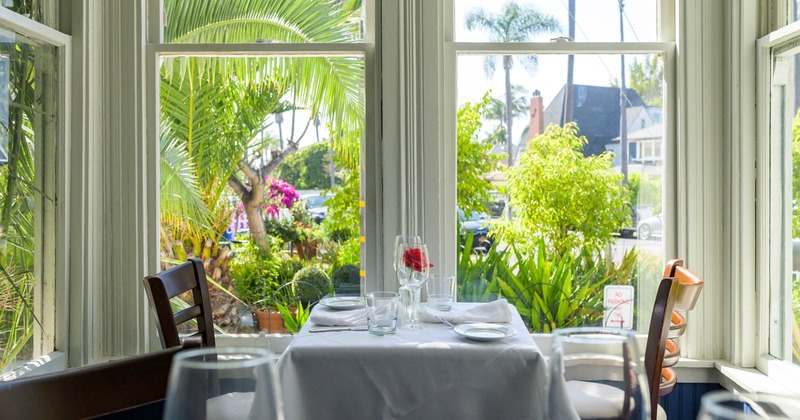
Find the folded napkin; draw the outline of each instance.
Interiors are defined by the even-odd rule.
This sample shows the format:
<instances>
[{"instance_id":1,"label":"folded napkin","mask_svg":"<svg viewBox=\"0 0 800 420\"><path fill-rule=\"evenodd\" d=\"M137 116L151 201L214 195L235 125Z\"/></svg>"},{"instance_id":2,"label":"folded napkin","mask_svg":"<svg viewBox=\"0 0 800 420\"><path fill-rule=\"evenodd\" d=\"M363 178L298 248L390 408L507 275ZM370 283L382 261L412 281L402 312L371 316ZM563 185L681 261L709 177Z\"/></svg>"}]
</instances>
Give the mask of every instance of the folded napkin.
<instances>
[{"instance_id":1,"label":"folded napkin","mask_svg":"<svg viewBox=\"0 0 800 420\"><path fill-rule=\"evenodd\" d=\"M512 313L506 300L500 299L491 302L478 304L468 309L459 309L454 305L450 311L441 311L433 309L427 306L423 306L419 311L419 317L421 321L432 323L442 322L437 319L437 315L455 324L469 322L509 323L512 319Z\"/></svg>"},{"instance_id":2,"label":"folded napkin","mask_svg":"<svg viewBox=\"0 0 800 420\"><path fill-rule=\"evenodd\" d=\"M317 325L326 326L367 326L366 313L366 309L344 310L332 310L321 305L317 305L310 314L309 321Z\"/></svg>"}]
</instances>

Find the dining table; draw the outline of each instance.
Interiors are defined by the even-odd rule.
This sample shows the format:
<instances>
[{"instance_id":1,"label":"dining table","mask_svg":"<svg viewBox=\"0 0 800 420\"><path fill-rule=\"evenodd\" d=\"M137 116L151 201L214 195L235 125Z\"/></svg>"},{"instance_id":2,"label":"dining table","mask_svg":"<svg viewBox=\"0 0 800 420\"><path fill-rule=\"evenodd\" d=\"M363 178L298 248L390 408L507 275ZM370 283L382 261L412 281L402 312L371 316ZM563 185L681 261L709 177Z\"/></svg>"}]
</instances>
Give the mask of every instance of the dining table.
<instances>
[{"instance_id":1,"label":"dining table","mask_svg":"<svg viewBox=\"0 0 800 420\"><path fill-rule=\"evenodd\" d=\"M374 336L363 330L311 331L320 327L308 321L277 361L286 419L540 419L546 417L547 385L547 368L544 356L533 340L516 309L510 304L511 322L507 323L517 333L495 341L475 341L459 334L450 326L440 323L423 323L423 330L410 330L399 327L394 335ZM465 310L479 303L455 302L454 310ZM313 311L325 309L316 306Z\"/></svg>"}]
</instances>

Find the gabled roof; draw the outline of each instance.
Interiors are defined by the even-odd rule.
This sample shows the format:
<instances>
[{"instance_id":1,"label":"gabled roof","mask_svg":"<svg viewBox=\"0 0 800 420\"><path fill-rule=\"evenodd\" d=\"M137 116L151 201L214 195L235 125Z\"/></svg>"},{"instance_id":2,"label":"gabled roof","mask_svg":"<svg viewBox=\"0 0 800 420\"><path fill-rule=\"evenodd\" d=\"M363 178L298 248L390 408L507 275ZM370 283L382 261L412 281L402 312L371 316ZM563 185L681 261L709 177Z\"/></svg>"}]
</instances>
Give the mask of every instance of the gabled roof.
<instances>
[{"instance_id":1,"label":"gabled roof","mask_svg":"<svg viewBox=\"0 0 800 420\"><path fill-rule=\"evenodd\" d=\"M584 155L597 155L605 152L605 146L615 137L619 136L620 103L619 88L583 85L573 85L573 119L578 125L580 129L580 135L587 136L588 142L584 149ZM564 100L566 89L565 84L544 111L545 126L552 124L560 125L565 111ZM646 106L637 92L629 88L625 90L629 108Z\"/></svg>"}]
</instances>

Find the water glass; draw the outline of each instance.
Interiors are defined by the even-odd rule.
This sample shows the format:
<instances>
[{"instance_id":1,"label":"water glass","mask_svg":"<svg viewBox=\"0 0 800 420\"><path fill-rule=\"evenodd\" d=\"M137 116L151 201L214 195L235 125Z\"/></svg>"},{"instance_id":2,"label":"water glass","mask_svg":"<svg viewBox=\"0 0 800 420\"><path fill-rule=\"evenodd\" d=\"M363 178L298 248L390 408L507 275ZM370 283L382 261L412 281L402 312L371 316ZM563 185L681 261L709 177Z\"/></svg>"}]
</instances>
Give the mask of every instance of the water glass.
<instances>
[{"instance_id":1,"label":"water glass","mask_svg":"<svg viewBox=\"0 0 800 420\"><path fill-rule=\"evenodd\" d=\"M210 347L178 352L174 358L169 376L164 415L164 419L260 419L283 420L283 412L280 388L274 365L276 356L265 349L260 348Z\"/></svg>"},{"instance_id":2,"label":"water glass","mask_svg":"<svg viewBox=\"0 0 800 420\"><path fill-rule=\"evenodd\" d=\"M433 309L441 311L449 311L452 307L456 289L456 276L448 275L433 274L428 280L426 284L427 298L428 306Z\"/></svg>"},{"instance_id":3,"label":"water glass","mask_svg":"<svg viewBox=\"0 0 800 420\"><path fill-rule=\"evenodd\" d=\"M397 321L400 304L399 294L395 292L390 292L381 291L368 293L366 297L367 317L369 334L379 336L395 334L397 327Z\"/></svg>"},{"instance_id":4,"label":"water glass","mask_svg":"<svg viewBox=\"0 0 800 420\"><path fill-rule=\"evenodd\" d=\"M724 391L715 391L705 394L701 399L701 409L697 420L719 420L782 419L796 418L800 412L800 400L792 398L766 394L736 394Z\"/></svg>"}]
</instances>

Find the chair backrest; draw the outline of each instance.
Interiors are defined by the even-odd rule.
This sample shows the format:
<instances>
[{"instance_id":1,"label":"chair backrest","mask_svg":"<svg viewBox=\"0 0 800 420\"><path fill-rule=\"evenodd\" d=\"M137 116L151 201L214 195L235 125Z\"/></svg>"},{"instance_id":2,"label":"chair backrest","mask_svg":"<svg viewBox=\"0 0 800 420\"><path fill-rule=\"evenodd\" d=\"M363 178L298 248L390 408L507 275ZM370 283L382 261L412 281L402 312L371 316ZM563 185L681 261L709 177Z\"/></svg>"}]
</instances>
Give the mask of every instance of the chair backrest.
<instances>
[{"instance_id":1,"label":"chair backrest","mask_svg":"<svg viewBox=\"0 0 800 420\"><path fill-rule=\"evenodd\" d=\"M173 357L183 347L174 347L155 352L39 376L22 377L6 382L0 382L0 418L18 418L43 419L47 418L74 419L90 418L120 412L158 402L165 399L169 373Z\"/></svg>"},{"instance_id":2,"label":"chair backrest","mask_svg":"<svg viewBox=\"0 0 800 420\"><path fill-rule=\"evenodd\" d=\"M144 282L153 312L157 321L162 347L167 348L181 345L178 326L191 321L196 320L197 332L191 335L200 337L202 346L215 346L214 328L212 318L212 312L204 267L201 260L194 258L184 263L166 270L156 275L145 277ZM174 312L169 299L187 292L191 292L193 303L187 308Z\"/></svg>"},{"instance_id":3,"label":"chair backrest","mask_svg":"<svg viewBox=\"0 0 800 420\"><path fill-rule=\"evenodd\" d=\"M687 325L686 317L680 311L691 311L695 306L705 283L701 277L684 266L684 261L680 259L674 259L667 262L664 272L664 277L672 277L678 281L678 292L671 317L671 323L667 345L667 351L663 363L661 375L664 379L660 383L659 397L672 393L677 382L677 376L672 367L677 363L680 356L680 347L676 339L685 332Z\"/></svg>"},{"instance_id":4,"label":"chair backrest","mask_svg":"<svg viewBox=\"0 0 800 420\"><path fill-rule=\"evenodd\" d=\"M649 328L645 354L645 368L648 380L650 393L651 416L654 420L657 413L659 392L661 379L661 373L670 326L671 316L679 291L678 280L670 276L661 280L657 292Z\"/></svg>"}]
</instances>

